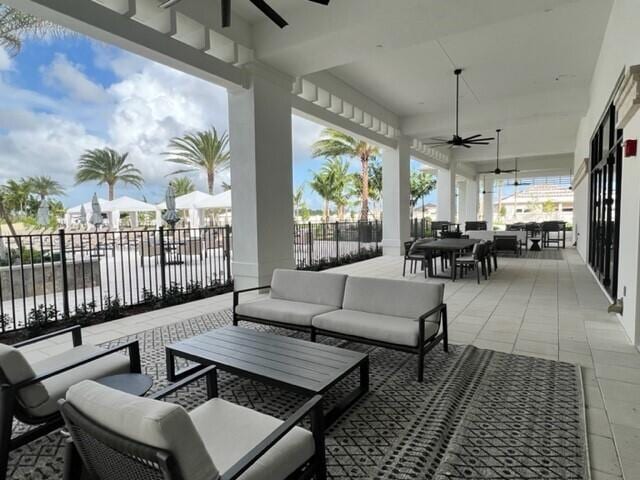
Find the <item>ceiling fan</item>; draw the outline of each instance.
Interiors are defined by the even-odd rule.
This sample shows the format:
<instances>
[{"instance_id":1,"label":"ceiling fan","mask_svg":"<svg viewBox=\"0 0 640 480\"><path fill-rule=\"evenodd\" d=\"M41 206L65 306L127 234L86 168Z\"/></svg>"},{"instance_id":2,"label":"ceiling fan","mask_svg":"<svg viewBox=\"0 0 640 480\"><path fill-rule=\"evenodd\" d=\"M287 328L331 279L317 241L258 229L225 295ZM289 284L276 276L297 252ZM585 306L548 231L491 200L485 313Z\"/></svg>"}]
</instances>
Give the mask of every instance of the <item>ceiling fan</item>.
<instances>
[{"instance_id":1,"label":"ceiling fan","mask_svg":"<svg viewBox=\"0 0 640 480\"><path fill-rule=\"evenodd\" d=\"M502 173L512 173L517 171L517 165L515 169L504 170L500 169L499 165L500 147L500 137L501 129L496 129L497 137L497 145L496 164L496 168L491 171L480 172L478 173L489 174L499 175Z\"/></svg>"},{"instance_id":2,"label":"ceiling fan","mask_svg":"<svg viewBox=\"0 0 640 480\"><path fill-rule=\"evenodd\" d=\"M515 178L514 182L509 185L517 187L520 186L531 185L531 182L520 182L518 179L518 171L519 173L518 166L518 160L516 157L515 162L515 169L513 170L515 173Z\"/></svg>"},{"instance_id":3,"label":"ceiling fan","mask_svg":"<svg viewBox=\"0 0 640 480\"><path fill-rule=\"evenodd\" d=\"M494 140L493 137L482 138L482 134L478 134L463 138L459 134L459 88L460 76L463 70L459 68L454 71L456 78L456 123L455 132L451 139L435 137L433 142L426 144L432 146L442 146L449 145L449 148L460 147L470 148L474 145L489 145L489 141Z\"/></svg>"},{"instance_id":4,"label":"ceiling fan","mask_svg":"<svg viewBox=\"0 0 640 480\"><path fill-rule=\"evenodd\" d=\"M257 8L272 21L281 28L283 28L288 25L287 21L263 0L248 0ZM220 0L221 6L222 27L229 27L231 23L231 0ZM169 8L180 2L182 0L168 0L160 4L160 8ZM307 0L315 3L327 6L331 0Z\"/></svg>"},{"instance_id":5,"label":"ceiling fan","mask_svg":"<svg viewBox=\"0 0 640 480\"><path fill-rule=\"evenodd\" d=\"M492 191L488 191L484 188L483 187L482 193L483 195L488 194L493 194L494 192ZM483 176L483 183L482 181L483 186L486 185L485 178L487 177Z\"/></svg>"}]
</instances>

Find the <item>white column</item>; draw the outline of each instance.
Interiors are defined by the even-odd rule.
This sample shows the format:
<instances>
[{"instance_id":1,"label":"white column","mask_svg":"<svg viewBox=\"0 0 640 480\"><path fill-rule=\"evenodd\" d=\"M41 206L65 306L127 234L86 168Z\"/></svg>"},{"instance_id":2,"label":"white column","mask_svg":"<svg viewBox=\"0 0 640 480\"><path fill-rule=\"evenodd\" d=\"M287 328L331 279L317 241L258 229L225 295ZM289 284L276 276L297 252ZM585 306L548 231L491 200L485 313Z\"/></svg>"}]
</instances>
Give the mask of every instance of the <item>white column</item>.
<instances>
[{"instance_id":1,"label":"white column","mask_svg":"<svg viewBox=\"0 0 640 480\"><path fill-rule=\"evenodd\" d=\"M494 180L493 176L488 175L484 177L483 191L488 192L483 195L483 219L487 222L487 226L488 230L492 230L493 226L493 192L493 184Z\"/></svg>"},{"instance_id":2,"label":"white column","mask_svg":"<svg viewBox=\"0 0 640 480\"><path fill-rule=\"evenodd\" d=\"M459 206L460 204L460 222L464 227L464 223L468 221L476 221L478 214L478 201L479 197L478 184L477 180L466 179L460 191Z\"/></svg>"},{"instance_id":3,"label":"white column","mask_svg":"<svg viewBox=\"0 0 640 480\"><path fill-rule=\"evenodd\" d=\"M229 116L232 192L233 263L232 270L236 289L270 284L273 268L294 268L293 245L292 140L290 87L286 81L280 81L260 72L254 72L249 89L229 92Z\"/></svg>"},{"instance_id":4,"label":"white column","mask_svg":"<svg viewBox=\"0 0 640 480\"><path fill-rule=\"evenodd\" d=\"M437 216L436 220L441 221L454 221L456 214L456 161L452 158L450 161L449 169L439 168L437 179L437 195L438 201L437 212Z\"/></svg>"},{"instance_id":5,"label":"white column","mask_svg":"<svg viewBox=\"0 0 640 480\"><path fill-rule=\"evenodd\" d=\"M382 194L383 202L383 255L400 255L404 252L403 242L409 240L410 231L410 144L407 138L400 137L398 141L398 149L385 148L383 152L383 190Z\"/></svg>"}]
</instances>

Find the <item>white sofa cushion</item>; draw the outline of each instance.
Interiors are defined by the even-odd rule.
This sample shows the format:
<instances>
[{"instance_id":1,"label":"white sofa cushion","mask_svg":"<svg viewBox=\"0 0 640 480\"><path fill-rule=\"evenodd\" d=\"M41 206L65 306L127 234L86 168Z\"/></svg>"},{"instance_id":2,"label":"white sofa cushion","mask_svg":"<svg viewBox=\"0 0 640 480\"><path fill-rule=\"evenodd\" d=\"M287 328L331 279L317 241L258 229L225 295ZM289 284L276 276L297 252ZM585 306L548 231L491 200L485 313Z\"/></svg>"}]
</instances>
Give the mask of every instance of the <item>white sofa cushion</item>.
<instances>
[{"instance_id":1,"label":"white sofa cushion","mask_svg":"<svg viewBox=\"0 0 640 480\"><path fill-rule=\"evenodd\" d=\"M323 313L335 310L338 307L269 298L267 298L261 300L240 304L236 308L236 314L262 319L281 322L288 324L310 327L312 318Z\"/></svg>"},{"instance_id":2,"label":"white sofa cushion","mask_svg":"<svg viewBox=\"0 0 640 480\"><path fill-rule=\"evenodd\" d=\"M103 427L122 436L155 448L166 450L174 456L183 478L191 480L210 480L218 477L218 471L207 451L188 413L179 405L131 395L90 381L83 381L70 388L67 394L67 401L84 415Z\"/></svg>"},{"instance_id":3,"label":"white sofa cushion","mask_svg":"<svg viewBox=\"0 0 640 480\"><path fill-rule=\"evenodd\" d=\"M333 306L337 308L342 307L346 275L320 272L313 272L279 269L275 269L272 278L270 294L271 298L276 299Z\"/></svg>"},{"instance_id":4,"label":"white sofa cushion","mask_svg":"<svg viewBox=\"0 0 640 480\"><path fill-rule=\"evenodd\" d=\"M10 383L15 384L32 379L36 376L36 373L29 363L19 350L11 346L0 343L0 367ZM44 404L49 398L47 391L41 383L37 383L22 389L18 393L18 399L24 408L28 409L37 407Z\"/></svg>"},{"instance_id":5,"label":"white sofa cushion","mask_svg":"<svg viewBox=\"0 0 640 480\"><path fill-rule=\"evenodd\" d=\"M282 420L216 398L207 402L190 412L190 416L212 459L221 472L225 472L254 447L282 424ZM312 433L300 427L295 427L266 453L239 478L243 480L284 480L313 456L315 449Z\"/></svg>"},{"instance_id":6,"label":"white sofa cushion","mask_svg":"<svg viewBox=\"0 0 640 480\"><path fill-rule=\"evenodd\" d=\"M394 316L377 314L359 311L342 309L314 317L313 324L315 328L358 337L401 345L414 347L418 346L419 332L419 322L412 318L405 318ZM437 333L439 329L439 323L425 321L425 340Z\"/></svg>"},{"instance_id":7,"label":"white sofa cushion","mask_svg":"<svg viewBox=\"0 0 640 480\"><path fill-rule=\"evenodd\" d=\"M114 353L53 376L41 382L48 395L46 402L28 409L32 415L41 416L50 415L58 410L58 400L64 398L69 387L83 380L94 380L114 374L126 373L130 371L130 363L129 358L120 353ZM91 345L81 345L33 364L34 371L39 375L58 369L90 357L96 354L106 351L99 347Z\"/></svg>"},{"instance_id":8,"label":"white sofa cushion","mask_svg":"<svg viewBox=\"0 0 640 480\"><path fill-rule=\"evenodd\" d=\"M402 280L357 277L349 276L346 283L343 309L353 310L384 315L417 319L423 314L443 303L444 284L436 284ZM439 318L438 314L434 314L428 320L438 322Z\"/></svg>"}]
</instances>

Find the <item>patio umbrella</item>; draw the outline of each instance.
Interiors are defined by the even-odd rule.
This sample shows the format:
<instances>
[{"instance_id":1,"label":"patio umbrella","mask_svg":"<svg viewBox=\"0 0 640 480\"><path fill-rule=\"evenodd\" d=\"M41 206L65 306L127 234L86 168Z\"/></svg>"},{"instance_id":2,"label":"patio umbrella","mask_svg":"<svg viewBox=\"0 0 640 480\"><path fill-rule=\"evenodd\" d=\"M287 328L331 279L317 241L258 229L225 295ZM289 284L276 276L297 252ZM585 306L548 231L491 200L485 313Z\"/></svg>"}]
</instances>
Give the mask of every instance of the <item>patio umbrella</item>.
<instances>
[{"instance_id":1,"label":"patio umbrella","mask_svg":"<svg viewBox=\"0 0 640 480\"><path fill-rule=\"evenodd\" d=\"M103 224L102 212L100 204L96 193L94 193L91 204L92 208L92 214L90 220L90 222L96 229Z\"/></svg>"},{"instance_id":2,"label":"patio umbrella","mask_svg":"<svg viewBox=\"0 0 640 480\"><path fill-rule=\"evenodd\" d=\"M85 208L83 204L80 209L79 219L82 226L86 226L87 224L87 213Z\"/></svg>"},{"instance_id":3,"label":"patio umbrella","mask_svg":"<svg viewBox=\"0 0 640 480\"><path fill-rule=\"evenodd\" d=\"M48 202L46 200L42 200L36 214L36 219L39 226L47 227L49 224L49 207Z\"/></svg>"},{"instance_id":4,"label":"patio umbrella","mask_svg":"<svg viewBox=\"0 0 640 480\"><path fill-rule=\"evenodd\" d=\"M172 227L170 228L175 228L175 224L179 221L179 217L176 210L175 191L173 186L169 185L167 189L165 198L166 208L162 218Z\"/></svg>"}]
</instances>

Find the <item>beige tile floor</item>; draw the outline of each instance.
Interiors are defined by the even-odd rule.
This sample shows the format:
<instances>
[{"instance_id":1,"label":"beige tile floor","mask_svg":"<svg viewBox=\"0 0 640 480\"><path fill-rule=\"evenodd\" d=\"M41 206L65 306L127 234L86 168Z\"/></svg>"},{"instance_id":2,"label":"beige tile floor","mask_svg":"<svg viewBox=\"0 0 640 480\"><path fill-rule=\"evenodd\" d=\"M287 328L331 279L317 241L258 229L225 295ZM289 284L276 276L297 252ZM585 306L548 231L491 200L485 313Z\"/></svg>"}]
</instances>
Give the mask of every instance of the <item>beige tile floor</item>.
<instances>
[{"instance_id":1,"label":"beige tile floor","mask_svg":"<svg viewBox=\"0 0 640 480\"><path fill-rule=\"evenodd\" d=\"M629 480L640 479L640 353L632 344L615 317L606 313L607 301L584 264L574 250L567 249L563 261L499 258L499 270L488 280L478 285L472 277L453 283L446 280L445 299L449 307L450 338L453 343L472 344L484 348L576 363L582 367L585 388L587 425L593 478L599 480L625 478ZM98 343L209 312L231 307L232 297L228 294L204 300L143 314L88 328L84 332L85 343ZM401 279L402 263L401 257L381 257L372 260L334 269L350 274ZM27 355L34 360L43 359L69 347L68 339L60 339L31 347ZM412 281L427 281L420 274L407 277Z\"/></svg>"}]
</instances>

